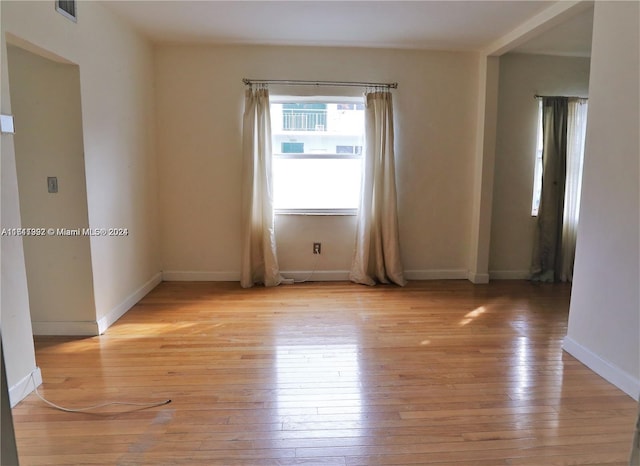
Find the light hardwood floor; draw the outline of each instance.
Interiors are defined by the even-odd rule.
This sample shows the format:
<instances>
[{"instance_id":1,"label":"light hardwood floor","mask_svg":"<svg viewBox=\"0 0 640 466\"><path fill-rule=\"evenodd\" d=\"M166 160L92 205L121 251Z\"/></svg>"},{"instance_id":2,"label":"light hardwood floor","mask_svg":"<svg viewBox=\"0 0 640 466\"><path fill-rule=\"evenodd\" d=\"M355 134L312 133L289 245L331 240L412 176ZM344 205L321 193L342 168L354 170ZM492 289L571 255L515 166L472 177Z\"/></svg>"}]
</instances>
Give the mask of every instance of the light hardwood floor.
<instances>
[{"instance_id":1,"label":"light hardwood floor","mask_svg":"<svg viewBox=\"0 0 640 466\"><path fill-rule=\"evenodd\" d=\"M13 410L21 465L287 465L296 464L357 465L436 464L441 466L556 465L627 465L638 404L560 349L566 330L570 289L567 285L544 285L515 281L476 286L464 281L411 282L406 288L383 286L371 288L347 283L313 283L242 290L237 283L162 283L102 336L89 338L36 337L37 362L43 373L42 395L65 406L84 406L111 400L143 402L171 398L170 405L142 410L113 406L93 414L64 413L45 406L33 393Z\"/></svg>"}]
</instances>

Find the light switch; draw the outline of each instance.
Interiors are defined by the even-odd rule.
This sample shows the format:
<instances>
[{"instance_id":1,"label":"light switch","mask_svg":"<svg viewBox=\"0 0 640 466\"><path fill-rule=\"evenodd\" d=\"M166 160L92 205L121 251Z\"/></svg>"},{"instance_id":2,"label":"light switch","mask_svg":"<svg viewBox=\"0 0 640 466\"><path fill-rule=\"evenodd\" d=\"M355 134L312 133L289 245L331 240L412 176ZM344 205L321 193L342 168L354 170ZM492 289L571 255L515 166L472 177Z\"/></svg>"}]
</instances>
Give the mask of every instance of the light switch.
<instances>
[{"instance_id":1,"label":"light switch","mask_svg":"<svg viewBox=\"0 0 640 466\"><path fill-rule=\"evenodd\" d=\"M47 177L48 192L51 193L57 193L58 191L58 182L57 177Z\"/></svg>"}]
</instances>

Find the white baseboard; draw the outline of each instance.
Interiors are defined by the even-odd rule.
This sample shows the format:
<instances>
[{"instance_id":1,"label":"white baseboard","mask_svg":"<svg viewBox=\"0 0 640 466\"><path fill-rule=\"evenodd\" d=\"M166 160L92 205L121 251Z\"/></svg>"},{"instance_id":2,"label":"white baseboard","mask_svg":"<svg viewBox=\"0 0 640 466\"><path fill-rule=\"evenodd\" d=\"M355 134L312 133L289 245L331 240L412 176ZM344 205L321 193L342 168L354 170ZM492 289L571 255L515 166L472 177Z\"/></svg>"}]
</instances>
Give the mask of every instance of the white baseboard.
<instances>
[{"instance_id":1,"label":"white baseboard","mask_svg":"<svg viewBox=\"0 0 640 466\"><path fill-rule=\"evenodd\" d=\"M640 395L640 380L627 373L569 337L564 338L563 346L563 350L570 354L589 368L602 377L636 400L638 402Z\"/></svg>"},{"instance_id":2,"label":"white baseboard","mask_svg":"<svg viewBox=\"0 0 640 466\"><path fill-rule=\"evenodd\" d=\"M491 280L526 280L530 278L531 274L530 270L496 270L488 272Z\"/></svg>"},{"instance_id":3,"label":"white baseboard","mask_svg":"<svg viewBox=\"0 0 640 466\"><path fill-rule=\"evenodd\" d=\"M159 272L135 291L123 301L104 316L97 321L97 326L98 334L102 334L139 301L162 281L163 274Z\"/></svg>"},{"instance_id":4,"label":"white baseboard","mask_svg":"<svg viewBox=\"0 0 640 466\"><path fill-rule=\"evenodd\" d=\"M467 279L467 271L459 269L443 269L441 270L405 270L404 275L405 279L410 280L448 280Z\"/></svg>"},{"instance_id":5,"label":"white baseboard","mask_svg":"<svg viewBox=\"0 0 640 466\"><path fill-rule=\"evenodd\" d=\"M162 275L163 281L240 281L240 272L206 272L184 271L163 271ZM312 281L348 281L350 270L321 270L312 272L309 270L281 270L281 274L287 278L292 278L297 281L307 280ZM408 270L404 272L406 280L434 280L465 279L469 278L467 270L451 269L443 270Z\"/></svg>"},{"instance_id":6,"label":"white baseboard","mask_svg":"<svg viewBox=\"0 0 640 466\"><path fill-rule=\"evenodd\" d=\"M470 281L475 284L485 284L489 283L489 279L490 279L489 273L477 273L472 271L468 271L465 277L466 278Z\"/></svg>"},{"instance_id":7,"label":"white baseboard","mask_svg":"<svg viewBox=\"0 0 640 466\"><path fill-rule=\"evenodd\" d=\"M196 271L162 271L162 281L235 281L240 282L240 272L218 272Z\"/></svg>"},{"instance_id":8,"label":"white baseboard","mask_svg":"<svg viewBox=\"0 0 640 466\"><path fill-rule=\"evenodd\" d=\"M183 271L165 271L162 275L164 281L210 281L214 282L221 281L240 281L240 272L205 272ZM314 281L348 281L349 277L349 271L316 271L312 273L311 271L296 271L282 270L281 273L285 278L293 278L295 281L308 279Z\"/></svg>"},{"instance_id":9,"label":"white baseboard","mask_svg":"<svg viewBox=\"0 0 640 466\"><path fill-rule=\"evenodd\" d=\"M15 406L33 391L34 389L42 384L42 376L40 368L36 367L31 373L21 379L20 381L9 388L9 396L10 404L12 408ZM33 377L34 386L32 382L32 375Z\"/></svg>"},{"instance_id":10,"label":"white baseboard","mask_svg":"<svg viewBox=\"0 0 640 466\"><path fill-rule=\"evenodd\" d=\"M32 330L34 335L54 335L77 336L94 336L102 334L140 300L162 281L162 274L157 272L150 280L145 283L104 316L96 322L86 321L54 321L46 322L36 321L32 322Z\"/></svg>"},{"instance_id":11,"label":"white baseboard","mask_svg":"<svg viewBox=\"0 0 640 466\"><path fill-rule=\"evenodd\" d=\"M312 272L310 271L281 271L281 275L286 278L292 278L295 282L304 281L349 281L349 270L325 270Z\"/></svg>"},{"instance_id":12,"label":"white baseboard","mask_svg":"<svg viewBox=\"0 0 640 466\"><path fill-rule=\"evenodd\" d=\"M99 334L97 322L87 321L31 321L33 335L46 336L60 335L69 336L94 336Z\"/></svg>"},{"instance_id":13,"label":"white baseboard","mask_svg":"<svg viewBox=\"0 0 640 466\"><path fill-rule=\"evenodd\" d=\"M281 272L284 277L293 278L297 281L306 279L310 281L349 281L350 270L314 271L312 275L310 271L283 271ZM408 280L446 280L467 279L467 270L449 270L408 270L404 271L404 277Z\"/></svg>"}]
</instances>

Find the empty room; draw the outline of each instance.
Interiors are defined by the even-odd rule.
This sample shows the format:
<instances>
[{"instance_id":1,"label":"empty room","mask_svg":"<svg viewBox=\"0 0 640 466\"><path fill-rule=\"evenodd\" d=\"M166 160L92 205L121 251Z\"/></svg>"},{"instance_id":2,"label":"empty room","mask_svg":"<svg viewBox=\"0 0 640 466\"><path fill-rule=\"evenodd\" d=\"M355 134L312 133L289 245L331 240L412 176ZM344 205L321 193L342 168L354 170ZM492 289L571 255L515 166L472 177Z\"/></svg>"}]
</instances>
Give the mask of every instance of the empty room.
<instances>
[{"instance_id":1,"label":"empty room","mask_svg":"<svg viewBox=\"0 0 640 466\"><path fill-rule=\"evenodd\" d=\"M1 1L1 42L1 228L2 465L401 465L639 465L640 326L639 3L601 1Z\"/></svg>"}]
</instances>

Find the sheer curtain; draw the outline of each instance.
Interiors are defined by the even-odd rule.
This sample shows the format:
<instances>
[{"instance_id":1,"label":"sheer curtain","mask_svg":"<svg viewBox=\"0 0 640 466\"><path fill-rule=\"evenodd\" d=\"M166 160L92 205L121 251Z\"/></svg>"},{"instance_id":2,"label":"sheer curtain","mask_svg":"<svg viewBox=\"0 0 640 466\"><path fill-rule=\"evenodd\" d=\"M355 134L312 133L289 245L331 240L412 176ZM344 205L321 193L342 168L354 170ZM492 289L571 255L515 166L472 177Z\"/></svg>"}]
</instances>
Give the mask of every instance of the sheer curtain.
<instances>
[{"instance_id":1,"label":"sheer curtain","mask_svg":"<svg viewBox=\"0 0 640 466\"><path fill-rule=\"evenodd\" d=\"M362 182L362 189L358 220L355 252L350 275L350 280L357 283L372 285L391 282L401 286L406 285L400 255L397 214L394 157L394 144L392 94L388 91L376 91L366 93L365 122L365 153Z\"/></svg>"},{"instance_id":2,"label":"sheer curtain","mask_svg":"<svg viewBox=\"0 0 640 466\"><path fill-rule=\"evenodd\" d=\"M269 286L279 285L282 280L276 255L275 229L273 207L271 132L269 93L267 87L247 88L245 96L245 107L243 123L243 183L242 187L243 221L242 238L243 242L241 272L241 286L247 288L259 283Z\"/></svg>"},{"instance_id":3,"label":"sheer curtain","mask_svg":"<svg viewBox=\"0 0 640 466\"><path fill-rule=\"evenodd\" d=\"M563 220L562 225L561 262L560 281L572 281L579 215L580 198L581 194L582 174L588 104L586 99L570 98L568 102L567 135L567 154L566 177Z\"/></svg>"}]
</instances>

